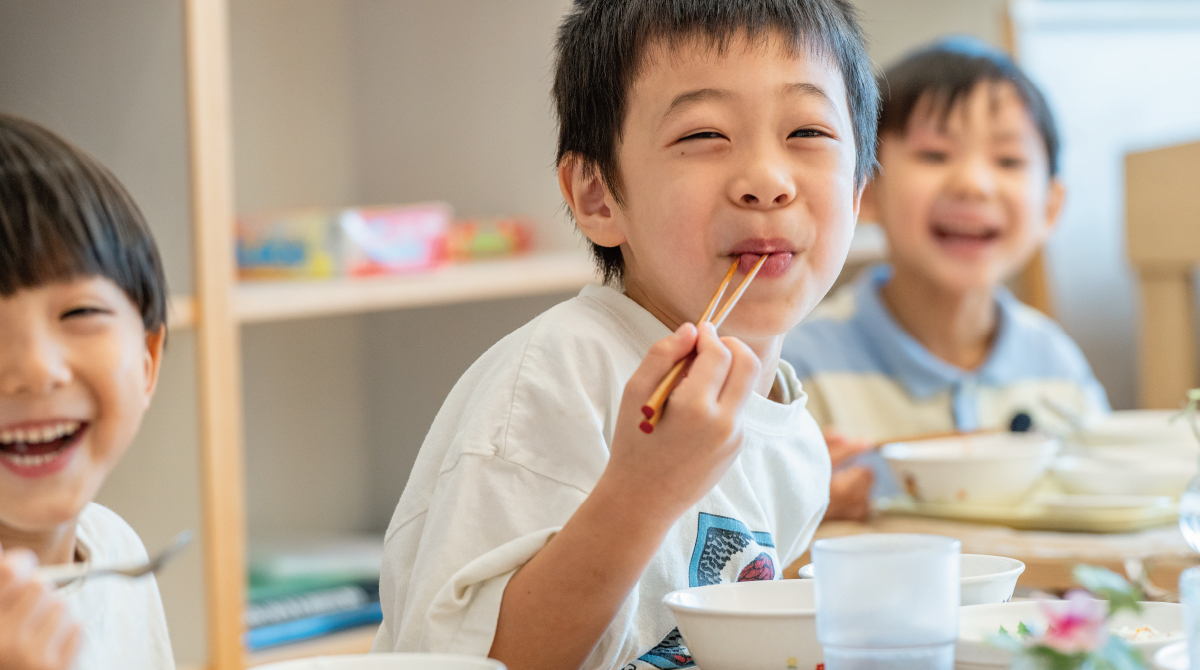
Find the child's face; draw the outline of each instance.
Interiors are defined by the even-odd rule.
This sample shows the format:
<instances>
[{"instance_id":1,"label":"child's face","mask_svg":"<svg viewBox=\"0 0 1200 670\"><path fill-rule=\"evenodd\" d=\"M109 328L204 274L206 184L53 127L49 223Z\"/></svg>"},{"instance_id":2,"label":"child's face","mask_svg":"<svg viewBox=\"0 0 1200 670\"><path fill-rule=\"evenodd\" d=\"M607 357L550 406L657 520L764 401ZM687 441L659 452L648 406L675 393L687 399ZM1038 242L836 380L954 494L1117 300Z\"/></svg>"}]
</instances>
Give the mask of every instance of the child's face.
<instances>
[{"instance_id":1,"label":"child's face","mask_svg":"<svg viewBox=\"0 0 1200 670\"><path fill-rule=\"evenodd\" d=\"M721 331L748 341L781 335L807 314L831 286L844 262L857 213L859 192L855 184L856 149L845 87L838 67L824 58L789 54L775 46L733 40L723 54L703 44L650 48L645 65L631 88L619 151L622 207L602 185L591 185L595 203L575 201L576 220L586 235L603 246L620 245L625 263L625 291L669 325L696 320L734 259L741 259L741 270L734 286L763 252L772 255Z\"/></svg>"},{"instance_id":2,"label":"child's face","mask_svg":"<svg viewBox=\"0 0 1200 670\"><path fill-rule=\"evenodd\" d=\"M879 156L881 172L867 189L864 217L875 217L887 230L893 263L955 293L992 288L1018 272L1048 237L1062 201L1062 184L1050 177L1044 141L1012 85L980 84L942 120L923 99L916 107L905 135L887 134L881 138Z\"/></svg>"},{"instance_id":3,"label":"child's face","mask_svg":"<svg viewBox=\"0 0 1200 670\"><path fill-rule=\"evenodd\" d=\"M11 297L0 297L0 527L23 533L46 532L73 521L85 505L93 499L103 481L133 439L154 391L161 355L164 331L146 334L139 311L118 286L108 278L84 278L20 290Z\"/></svg>"}]
</instances>

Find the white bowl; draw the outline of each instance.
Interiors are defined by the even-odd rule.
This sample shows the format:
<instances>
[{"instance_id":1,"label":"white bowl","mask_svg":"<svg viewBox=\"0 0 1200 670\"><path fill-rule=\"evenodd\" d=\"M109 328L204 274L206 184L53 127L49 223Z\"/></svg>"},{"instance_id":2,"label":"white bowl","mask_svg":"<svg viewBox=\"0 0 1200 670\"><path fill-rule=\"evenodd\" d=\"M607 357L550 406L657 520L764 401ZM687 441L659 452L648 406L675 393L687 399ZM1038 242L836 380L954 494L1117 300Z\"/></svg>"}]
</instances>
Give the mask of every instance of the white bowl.
<instances>
[{"instance_id":1,"label":"white bowl","mask_svg":"<svg viewBox=\"0 0 1200 670\"><path fill-rule=\"evenodd\" d=\"M986 555L961 554L961 605L992 604L1008 602L1011 598L1018 579L1025 569L1025 565L1019 560L1003 557ZM801 579L814 579L814 564L808 564L798 569Z\"/></svg>"},{"instance_id":2,"label":"white bowl","mask_svg":"<svg viewBox=\"0 0 1200 670\"><path fill-rule=\"evenodd\" d=\"M1052 468L1055 477L1067 492L1078 494L1164 496L1179 498L1198 469L1195 459L1183 459L1175 456L1149 453L1114 453L1109 450L1096 456L1064 456L1057 458Z\"/></svg>"},{"instance_id":3,"label":"white bowl","mask_svg":"<svg viewBox=\"0 0 1200 670\"><path fill-rule=\"evenodd\" d=\"M673 612L684 640L697 666L706 670L779 670L783 668L814 670L823 662L823 653L816 636L813 582L809 580L791 579L785 580L744 582L697 587L675 591L664 597L664 602Z\"/></svg>"},{"instance_id":4,"label":"white bowl","mask_svg":"<svg viewBox=\"0 0 1200 670\"><path fill-rule=\"evenodd\" d=\"M1073 436L1074 441L1087 445L1155 444L1177 446L1188 446L1194 450L1198 445L1187 421L1182 418L1171 420L1179 414L1179 410L1126 410L1098 416L1090 420L1082 431Z\"/></svg>"},{"instance_id":5,"label":"white bowl","mask_svg":"<svg viewBox=\"0 0 1200 670\"><path fill-rule=\"evenodd\" d=\"M1189 664L1187 642L1183 641L1170 644L1162 648L1154 655L1153 662L1157 670L1189 670Z\"/></svg>"},{"instance_id":6,"label":"white bowl","mask_svg":"<svg viewBox=\"0 0 1200 670\"><path fill-rule=\"evenodd\" d=\"M1022 621L1031 627L1044 627L1046 622L1039 601L1028 600L1001 604L965 606L960 610L959 640L956 645L956 670L978 670L1010 667L1011 657L1009 651L987 644L987 638L998 633L1001 626L1013 633ZM1112 628L1151 626L1162 633L1173 635L1170 639L1154 641L1130 642L1130 645L1140 650L1144 659L1151 659L1159 649L1183 637L1183 606L1173 603L1143 602L1141 614L1126 612L1119 613L1111 623ZM1064 605L1066 601L1053 601Z\"/></svg>"},{"instance_id":7,"label":"white bowl","mask_svg":"<svg viewBox=\"0 0 1200 670\"><path fill-rule=\"evenodd\" d=\"M255 666L256 670L505 670L506 666L501 662L491 659L474 656L446 654L396 653L347 655L318 657Z\"/></svg>"},{"instance_id":8,"label":"white bowl","mask_svg":"<svg viewBox=\"0 0 1200 670\"><path fill-rule=\"evenodd\" d=\"M1047 470L1058 448L1058 441L1034 434L996 433L972 435L887 444L880 451L902 488L918 502L1012 505L1023 499Z\"/></svg>"}]
</instances>

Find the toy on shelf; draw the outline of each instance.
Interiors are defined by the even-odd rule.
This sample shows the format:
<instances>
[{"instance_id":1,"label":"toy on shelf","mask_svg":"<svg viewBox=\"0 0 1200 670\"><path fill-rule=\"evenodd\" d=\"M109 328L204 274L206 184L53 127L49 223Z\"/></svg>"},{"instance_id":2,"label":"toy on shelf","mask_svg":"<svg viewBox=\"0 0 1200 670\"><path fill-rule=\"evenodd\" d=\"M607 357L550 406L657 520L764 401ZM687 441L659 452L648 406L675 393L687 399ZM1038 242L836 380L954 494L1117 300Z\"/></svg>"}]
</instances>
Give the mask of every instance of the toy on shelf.
<instances>
[{"instance_id":1,"label":"toy on shelf","mask_svg":"<svg viewBox=\"0 0 1200 670\"><path fill-rule=\"evenodd\" d=\"M456 222L452 227L448 236L447 247L448 256L452 261L459 262L490 258L523 254L532 249L534 224L528 219L517 217L488 220L481 219Z\"/></svg>"}]
</instances>

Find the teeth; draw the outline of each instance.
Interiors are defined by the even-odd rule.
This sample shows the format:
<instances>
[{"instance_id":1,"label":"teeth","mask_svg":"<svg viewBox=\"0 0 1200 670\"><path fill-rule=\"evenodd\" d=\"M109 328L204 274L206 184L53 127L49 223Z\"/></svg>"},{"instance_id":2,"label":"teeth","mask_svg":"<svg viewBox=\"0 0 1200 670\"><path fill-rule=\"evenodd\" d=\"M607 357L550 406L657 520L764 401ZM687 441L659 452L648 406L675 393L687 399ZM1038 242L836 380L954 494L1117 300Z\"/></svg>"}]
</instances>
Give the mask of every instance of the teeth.
<instances>
[{"instance_id":1,"label":"teeth","mask_svg":"<svg viewBox=\"0 0 1200 670\"><path fill-rule=\"evenodd\" d=\"M4 458L19 466L28 467L38 466L46 463L59 456L60 451L55 453L38 455L22 455L6 453L0 453L0 457Z\"/></svg>"},{"instance_id":2,"label":"teeth","mask_svg":"<svg viewBox=\"0 0 1200 670\"><path fill-rule=\"evenodd\" d=\"M37 444L51 442L76 432L80 426L80 421L64 421L40 428L5 430L0 430L0 444L10 445L15 444Z\"/></svg>"}]
</instances>

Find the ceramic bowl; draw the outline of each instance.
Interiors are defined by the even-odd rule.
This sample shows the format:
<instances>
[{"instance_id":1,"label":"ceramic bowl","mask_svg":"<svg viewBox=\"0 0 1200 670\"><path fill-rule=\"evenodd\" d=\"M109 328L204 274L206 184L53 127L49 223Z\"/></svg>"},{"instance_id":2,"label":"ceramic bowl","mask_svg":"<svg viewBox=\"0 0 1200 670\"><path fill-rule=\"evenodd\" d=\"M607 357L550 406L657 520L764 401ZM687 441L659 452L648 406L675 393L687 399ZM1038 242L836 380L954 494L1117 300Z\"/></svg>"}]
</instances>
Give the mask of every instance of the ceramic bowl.
<instances>
[{"instance_id":1,"label":"ceramic bowl","mask_svg":"<svg viewBox=\"0 0 1200 670\"><path fill-rule=\"evenodd\" d=\"M960 631L955 653L956 670L995 670L1009 667L1011 660L1010 652L986 643L987 638L998 633L1001 626L1012 633L1021 622L1032 628L1044 627L1046 620L1039 601L1028 600L1001 604L965 606L960 610ZM1141 614L1122 612L1110 623L1116 631L1126 626L1135 628L1150 626L1169 637L1165 639L1145 641L1131 641L1130 644L1141 651L1143 658L1151 660L1159 649L1183 637L1183 606L1173 603L1144 602ZM1065 606L1065 601L1053 601L1052 606Z\"/></svg>"},{"instance_id":2,"label":"ceramic bowl","mask_svg":"<svg viewBox=\"0 0 1200 670\"><path fill-rule=\"evenodd\" d=\"M1188 483L1198 473L1196 460L1144 452L1140 453L1118 454L1110 450L1098 456L1064 456L1057 458L1052 468L1055 477L1067 492L1076 494L1166 496L1177 498L1182 494Z\"/></svg>"},{"instance_id":3,"label":"ceramic bowl","mask_svg":"<svg viewBox=\"0 0 1200 670\"><path fill-rule=\"evenodd\" d=\"M1153 659L1154 667L1158 670L1189 670L1189 663L1187 646L1187 642L1183 641L1170 644L1162 648L1155 654Z\"/></svg>"},{"instance_id":4,"label":"ceramic bowl","mask_svg":"<svg viewBox=\"0 0 1200 670\"><path fill-rule=\"evenodd\" d=\"M816 670L823 661L823 653L816 636L813 581L800 579L745 582L697 587L671 592L663 600L674 614L681 634L697 666L706 670L778 670L785 668Z\"/></svg>"},{"instance_id":5,"label":"ceramic bowl","mask_svg":"<svg viewBox=\"0 0 1200 670\"><path fill-rule=\"evenodd\" d=\"M288 661L257 666L255 670L505 670L506 666L499 661L474 656L442 654L398 653L392 654L348 655L320 657Z\"/></svg>"},{"instance_id":6,"label":"ceramic bowl","mask_svg":"<svg viewBox=\"0 0 1200 670\"><path fill-rule=\"evenodd\" d=\"M1152 444L1163 446L1189 447L1194 451L1198 445L1188 423L1182 419L1171 420L1179 414L1178 410L1126 410L1096 417L1088 422L1084 429L1073 436L1071 440L1081 444L1094 446L1107 445Z\"/></svg>"},{"instance_id":7,"label":"ceramic bowl","mask_svg":"<svg viewBox=\"0 0 1200 670\"><path fill-rule=\"evenodd\" d=\"M1008 602L1011 598L1018 579L1025 569L1025 565L1019 560L1003 557L986 555L962 554L961 559L961 605L992 604ZM801 579L810 579L814 577L813 564L808 564L800 568L799 572Z\"/></svg>"},{"instance_id":8,"label":"ceramic bowl","mask_svg":"<svg viewBox=\"0 0 1200 670\"><path fill-rule=\"evenodd\" d=\"M917 502L1010 505L1020 502L1048 469L1058 449L1058 442L1054 439L1032 434L995 433L970 435L888 444L881 448L881 453L902 488Z\"/></svg>"}]
</instances>

